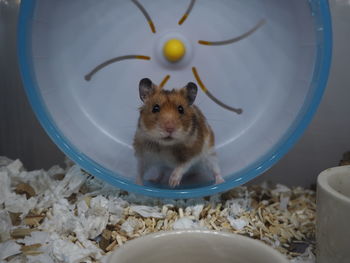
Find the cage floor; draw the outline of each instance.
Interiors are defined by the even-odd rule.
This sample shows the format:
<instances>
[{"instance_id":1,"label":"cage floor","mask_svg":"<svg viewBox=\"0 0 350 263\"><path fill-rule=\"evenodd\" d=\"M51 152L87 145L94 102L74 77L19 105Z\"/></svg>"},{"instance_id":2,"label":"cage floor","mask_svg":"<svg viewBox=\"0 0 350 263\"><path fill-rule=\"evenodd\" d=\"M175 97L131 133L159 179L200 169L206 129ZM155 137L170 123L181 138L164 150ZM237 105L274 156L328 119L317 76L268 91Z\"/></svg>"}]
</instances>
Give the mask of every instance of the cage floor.
<instances>
[{"instance_id":1,"label":"cage floor","mask_svg":"<svg viewBox=\"0 0 350 263\"><path fill-rule=\"evenodd\" d=\"M0 260L10 262L101 262L111 252L127 241L149 233L164 230L196 228L233 232L261 240L286 255L293 262L315 262L314 251L315 217L315 192L299 187L292 189L282 185L271 187L266 184L237 188L226 193L205 198L182 200L166 200L134 195L112 187L84 172L79 167L68 164L66 169L55 166L48 170L26 171L19 160L13 161L3 157L0 160L0 240Z\"/></svg>"}]
</instances>

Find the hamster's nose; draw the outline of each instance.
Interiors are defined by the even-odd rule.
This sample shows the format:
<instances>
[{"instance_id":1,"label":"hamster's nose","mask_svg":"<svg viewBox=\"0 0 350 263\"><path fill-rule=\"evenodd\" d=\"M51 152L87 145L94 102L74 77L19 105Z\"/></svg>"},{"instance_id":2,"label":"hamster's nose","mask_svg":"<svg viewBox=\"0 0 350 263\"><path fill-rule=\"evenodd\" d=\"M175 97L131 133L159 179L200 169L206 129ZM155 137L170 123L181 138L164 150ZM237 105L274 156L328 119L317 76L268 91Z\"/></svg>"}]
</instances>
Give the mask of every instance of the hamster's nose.
<instances>
[{"instance_id":1,"label":"hamster's nose","mask_svg":"<svg viewBox=\"0 0 350 263\"><path fill-rule=\"evenodd\" d=\"M171 122L167 122L166 124L165 122L164 129L165 131L170 134L174 132L175 130L175 125Z\"/></svg>"}]
</instances>

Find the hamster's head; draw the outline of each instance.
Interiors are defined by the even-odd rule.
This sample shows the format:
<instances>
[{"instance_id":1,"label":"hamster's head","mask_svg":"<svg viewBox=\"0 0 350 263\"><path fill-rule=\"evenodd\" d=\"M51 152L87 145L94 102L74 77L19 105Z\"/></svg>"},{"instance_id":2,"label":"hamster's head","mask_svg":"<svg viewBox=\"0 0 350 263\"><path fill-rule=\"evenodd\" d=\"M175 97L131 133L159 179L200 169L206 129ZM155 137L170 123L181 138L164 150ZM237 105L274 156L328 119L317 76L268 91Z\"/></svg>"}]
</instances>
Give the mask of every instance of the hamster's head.
<instances>
[{"instance_id":1,"label":"hamster's head","mask_svg":"<svg viewBox=\"0 0 350 263\"><path fill-rule=\"evenodd\" d=\"M146 77L139 82L139 93L143 104L140 108L139 128L148 139L155 141L163 145L172 145L185 142L195 135L196 127L198 120L196 116L196 111L193 104L197 94L197 88L196 84L190 82L184 87L180 89L164 90L153 84L151 80Z\"/></svg>"}]
</instances>

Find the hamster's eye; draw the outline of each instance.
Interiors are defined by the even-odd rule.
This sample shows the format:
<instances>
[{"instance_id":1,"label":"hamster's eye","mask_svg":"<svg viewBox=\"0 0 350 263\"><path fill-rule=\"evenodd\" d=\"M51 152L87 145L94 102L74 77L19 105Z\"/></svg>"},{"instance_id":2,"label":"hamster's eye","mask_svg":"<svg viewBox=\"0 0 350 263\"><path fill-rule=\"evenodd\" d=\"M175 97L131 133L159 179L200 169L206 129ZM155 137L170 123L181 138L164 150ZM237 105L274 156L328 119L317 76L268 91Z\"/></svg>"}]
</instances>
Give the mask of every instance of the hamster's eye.
<instances>
[{"instance_id":1,"label":"hamster's eye","mask_svg":"<svg viewBox=\"0 0 350 263\"><path fill-rule=\"evenodd\" d=\"M160 106L157 104L156 103L153 107L152 112L155 113L159 112L160 110Z\"/></svg>"},{"instance_id":2,"label":"hamster's eye","mask_svg":"<svg viewBox=\"0 0 350 263\"><path fill-rule=\"evenodd\" d=\"M184 110L183 106L179 105L181 106L178 106L178 111L180 114L184 114Z\"/></svg>"}]
</instances>

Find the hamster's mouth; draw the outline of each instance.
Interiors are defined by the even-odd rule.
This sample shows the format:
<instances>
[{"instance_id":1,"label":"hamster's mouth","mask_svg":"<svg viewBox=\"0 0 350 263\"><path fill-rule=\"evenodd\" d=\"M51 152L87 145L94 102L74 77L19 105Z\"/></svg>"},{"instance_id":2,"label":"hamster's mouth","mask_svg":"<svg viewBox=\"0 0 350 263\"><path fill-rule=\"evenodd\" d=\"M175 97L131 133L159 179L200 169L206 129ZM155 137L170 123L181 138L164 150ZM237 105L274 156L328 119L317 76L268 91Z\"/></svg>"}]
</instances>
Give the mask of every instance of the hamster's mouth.
<instances>
[{"instance_id":1,"label":"hamster's mouth","mask_svg":"<svg viewBox=\"0 0 350 263\"><path fill-rule=\"evenodd\" d=\"M166 141L170 141L174 139L172 136L168 136L163 138L162 139Z\"/></svg>"}]
</instances>

